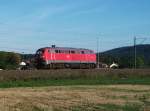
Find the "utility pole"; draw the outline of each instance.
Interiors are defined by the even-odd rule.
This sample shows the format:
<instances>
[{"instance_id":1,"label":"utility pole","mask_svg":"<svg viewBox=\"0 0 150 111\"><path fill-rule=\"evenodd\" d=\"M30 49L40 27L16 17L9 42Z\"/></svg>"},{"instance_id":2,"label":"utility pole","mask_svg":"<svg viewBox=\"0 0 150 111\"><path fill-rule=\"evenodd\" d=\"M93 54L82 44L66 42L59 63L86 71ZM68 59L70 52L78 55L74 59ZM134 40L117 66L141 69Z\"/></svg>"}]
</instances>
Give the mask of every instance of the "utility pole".
<instances>
[{"instance_id":1,"label":"utility pole","mask_svg":"<svg viewBox=\"0 0 150 111\"><path fill-rule=\"evenodd\" d=\"M25 56L23 51L22 54L22 61L25 61Z\"/></svg>"},{"instance_id":2,"label":"utility pole","mask_svg":"<svg viewBox=\"0 0 150 111\"><path fill-rule=\"evenodd\" d=\"M136 43L137 39L138 38L134 37L134 67L136 70L137 66L137 54Z\"/></svg>"},{"instance_id":3,"label":"utility pole","mask_svg":"<svg viewBox=\"0 0 150 111\"><path fill-rule=\"evenodd\" d=\"M99 65L99 59L100 61L99 57L100 56L99 52L100 54L99 49L99 37L97 37L97 68L99 69L100 68Z\"/></svg>"},{"instance_id":4,"label":"utility pole","mask_svg":"<svg viewBox=\"0 0 150 111\"><path fill-rule=\"evenodd\" d=\"M137 40L142 39L141 43L140 44L142 44L144 42L146 42L144 41L148 39L144 37L145 38L141 37L143 38L139 37L141 38L137 37L139 38L135 37L134 38L134 67L136 70L137 66Z\"/></svg>"}]
</instances>

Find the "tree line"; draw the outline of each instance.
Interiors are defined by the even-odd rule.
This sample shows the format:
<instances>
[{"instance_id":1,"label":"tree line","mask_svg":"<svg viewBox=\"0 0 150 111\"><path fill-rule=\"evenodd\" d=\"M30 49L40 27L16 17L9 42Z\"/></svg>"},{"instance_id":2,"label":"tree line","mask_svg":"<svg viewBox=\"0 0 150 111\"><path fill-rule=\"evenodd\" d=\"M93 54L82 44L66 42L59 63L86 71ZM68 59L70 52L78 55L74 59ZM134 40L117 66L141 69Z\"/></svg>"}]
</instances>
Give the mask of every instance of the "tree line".
<instances>
[{"instance_id":1,"label":"tree line","mask_svg":"<svg viewBox=\"0 0 150 111\"><path fill-rule=\"evenodd\" d=\"M17 53L11 52L5 52L1 51L0 54L0 69L16 69L21 61L21 55Z\"/></svg>"},{"instance_id":2,"label":"tree line","mask_svg":"<svg viewBox=\"0 0 150 111\"><path fill-rule=\"evenodd\" d=\"M134 68L135 62L135 57L130 55L118 56L104 55L100 55L99 59L100 57L100 62L105 63L109 65L110 65L114 62L118 64L119 64L119 68ZM150 61L145 59L146 58L142 55L140 55L136 57L136 64L137 68L145 68L150 67Z\"/></svg>"}]
</instances>

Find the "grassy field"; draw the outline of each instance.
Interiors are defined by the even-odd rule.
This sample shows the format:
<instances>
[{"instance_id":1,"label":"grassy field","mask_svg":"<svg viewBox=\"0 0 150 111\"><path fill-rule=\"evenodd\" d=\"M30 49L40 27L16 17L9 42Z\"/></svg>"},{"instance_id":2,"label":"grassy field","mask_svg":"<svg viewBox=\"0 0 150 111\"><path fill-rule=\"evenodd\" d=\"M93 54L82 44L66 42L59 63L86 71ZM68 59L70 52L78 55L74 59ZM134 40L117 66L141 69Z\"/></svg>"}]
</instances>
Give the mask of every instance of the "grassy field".
<instances>
[{"instance_id":1,"label":"grassy field","mask_svg":"<svg viewBox=\"0 0 150 111\"><path fill-rule=\"evenodd\" d=\"M150 87L146 85L99 85L97 86L55 86L31 88L18 88L0 89L0 111L150 111Z\"/></svg>"},{"instance_id":2,"label":"grassy field","mask_svg":"<svg viewBox=\"0 0 150 111\"><path fill-rule=\"evenodd\" d=\"M39 70L31 71L33 70L27 71L0 71L0 111L150 111L150 69L146 69L130 70L132 69L116 70L102 69L100 70Z\"/></svg>"},{"instance_id":3,"label":"grassy field","mask_svg":"<svg viewBox=\"0 0 150 111\"><path fill-rule=\"evenodd\" d=\"M146 85L150 85L150 70L148 69L130 70L132 69L116 70L102 69L100 70L41 70L31 71L33 70L27 71L0 71L0 88L20 87L32 87L51 86L78 85L102 85L123 84L142 85L140 84Z\"/></svg>"}]
</instances>

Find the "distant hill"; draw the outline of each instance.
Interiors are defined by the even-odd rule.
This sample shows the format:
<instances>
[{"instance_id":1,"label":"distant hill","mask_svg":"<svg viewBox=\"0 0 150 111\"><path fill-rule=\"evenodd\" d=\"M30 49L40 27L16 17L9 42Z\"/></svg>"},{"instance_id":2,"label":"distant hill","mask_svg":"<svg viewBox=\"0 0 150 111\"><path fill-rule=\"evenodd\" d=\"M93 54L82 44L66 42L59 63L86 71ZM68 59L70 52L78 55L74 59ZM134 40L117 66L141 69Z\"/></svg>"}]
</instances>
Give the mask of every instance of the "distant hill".
<instances>
[{"instance_id":1,"label":"distant hill","mask_svg":"<svg viewBox=\"0 0 150 111\"><path fill-rule=\"evenodd\" d=\"M120 56L118 57L128 55L133 55L134 53L134 47L132 46L126 46L128 47L123 47L110 50L102 53L103 54L107 54L113 56ZM137 55L143 55L147 58L149 58L150 56L150 44L145 44L147 45L138 45L136 46L137 50Z\"/></svg>"},{"instance_id":2,"label":"distant hill","mask_svg":"<svg viewBox=\"0 0 150 111\"><path fill-rule=\"evenodd\" d=\"M100 54L101 61L107 63L107 64L111 64L114 60L114 62L119 62L117 63L123 64L123 67L133 67L134 61L134 48L133 46L129 46L127 47L123 47L114 49L107 51L104 52ZM146 44L144 45L138 45L136 46L137 50L137 64L141 65L141 63L143 67L145 67L150 66L150 44ZM122 63L123 62L125 63Z\"/></svg>"}]
</instances>

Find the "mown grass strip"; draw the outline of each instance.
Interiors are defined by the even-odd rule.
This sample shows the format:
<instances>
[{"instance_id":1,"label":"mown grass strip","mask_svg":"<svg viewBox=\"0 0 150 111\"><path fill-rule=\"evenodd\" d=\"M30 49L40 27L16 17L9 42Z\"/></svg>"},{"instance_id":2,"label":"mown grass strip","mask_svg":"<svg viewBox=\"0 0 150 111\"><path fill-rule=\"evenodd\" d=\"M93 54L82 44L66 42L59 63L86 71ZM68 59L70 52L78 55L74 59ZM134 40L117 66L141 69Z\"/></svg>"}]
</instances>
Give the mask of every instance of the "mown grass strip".
<instances>
[{"instance_id":1,"label":"mown grass strip","mask_svg":"<svg viewBox=\"0 0 150 111\"><path fill-rule=\"evenodd\" d=\"M145 109L142 109L142 106L138 104L127 104L123 106L116 105L112 104L97 104L99 105L95 104L89 104L87 105L77 106L73 108L72 107L72 111L142 111Z\"/></svg>"},{"instance_id":2,"label":"mown grass strip","mask_svg":"<svg viewBox=\"0 0 150 111\"><path fill-rule=\"evenodd\" d=\"M102 77L104 78L90 79L82 79L84 78L78 79L36 79L22 80L8 81L0 82L0 88L4 88L19 87L34 87L51 86L58 86L75 85L109 85L122 84L126 84L141 85L141 84L144 85L150 85L150 78L135 78L121 79L116 78L118 79L116 79L106 78Z\"/></svg>"}]
</instances>

